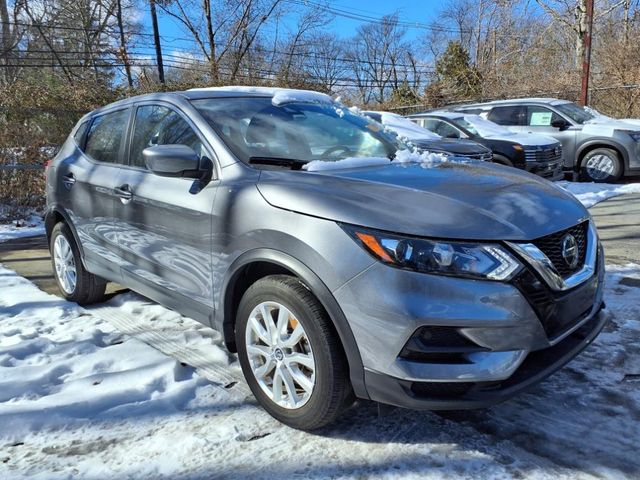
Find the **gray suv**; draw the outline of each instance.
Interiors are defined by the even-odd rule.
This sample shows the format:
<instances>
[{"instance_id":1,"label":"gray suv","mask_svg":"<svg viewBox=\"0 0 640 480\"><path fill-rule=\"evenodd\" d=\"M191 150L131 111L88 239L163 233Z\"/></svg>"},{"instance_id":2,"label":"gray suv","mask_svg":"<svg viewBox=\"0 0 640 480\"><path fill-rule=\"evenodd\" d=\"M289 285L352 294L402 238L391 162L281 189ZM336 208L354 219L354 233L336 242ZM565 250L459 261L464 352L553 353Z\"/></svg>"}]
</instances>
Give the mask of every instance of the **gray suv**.
<instances>
[{"instance_id":1,"label":"gray suv","mask_svg":"<svg viewBox=\"0 0 640 480\"><path fill-rule=\"evenodd\" d=\"M596 114L568 101L551 98L527 98L499 101L454 107L454 111L479 114L497 124L506 126L515 131L537 133L556 138L562 143L565 169L578 174L585 180L599 182L610 182L618 180L622 175L636 175L640 173L640 126Z\"/></svg>"},{"instance_id":2,"label":"gray suv","mask_svg":"<svg viewBox=\"0 0 640 480\"><path fill-rule=\"evenodd\" d=\"M228 350L237 353L247 382L258 401L273 417L295 428L314 429L332 422L356 397L416 409L456 409L482 407L502 401L554 372L585 348L603 328L603 250L590 215L574 197L541 178L488 162L448 162L419 156L382 128L317 92L239 87L207 89L135 97L100 108L81 119L47 170L47 231L57 283L66 299L85 304L103 300L106 282L116 282L221 331Z\"/></svg>"}]
</instances>

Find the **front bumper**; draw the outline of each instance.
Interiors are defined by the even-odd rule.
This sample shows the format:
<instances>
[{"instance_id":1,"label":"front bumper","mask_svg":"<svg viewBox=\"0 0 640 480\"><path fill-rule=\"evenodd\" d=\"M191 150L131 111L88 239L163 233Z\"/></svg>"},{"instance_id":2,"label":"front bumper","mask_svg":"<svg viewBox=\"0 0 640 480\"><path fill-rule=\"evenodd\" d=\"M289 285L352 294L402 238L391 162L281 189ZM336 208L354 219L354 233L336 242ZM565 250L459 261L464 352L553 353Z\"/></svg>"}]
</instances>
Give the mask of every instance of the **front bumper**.
<instances>
[{"instance_id":1,"label":"front bumper","mask_svg":"<svg viewBox=\"0 0 640 480\"><path fill-rule=\"evenodd\" d=\"M599 249L596 273L581 285L555 296L557 319L543 318L536 302L516 285L422 274L390 268L380 264L374 264L334 293L348 318L362 357L365 370L365 383L370 399L384 403L416 409L459 409L483 407L506 399L551 374L569 361L590 343L604 327L605 317L598 314L603 306L604 266L602 250ZM401 354L420 328L434 326L453 328L482 349L465 355L464 361L416 360Z\"/></svg>"},{"instance_id":2,"label":"front bumper","mask_svg":"<svg viewBox=\"0 0 640 480\"><path fill-rule=\"evenodd\" d=\"M540 176L551 181L563 180L565 176L563 169L563 164L562 159L558 161L548 162L526 162L524 167L526 171Z\"/></svg>"}]
</instances>

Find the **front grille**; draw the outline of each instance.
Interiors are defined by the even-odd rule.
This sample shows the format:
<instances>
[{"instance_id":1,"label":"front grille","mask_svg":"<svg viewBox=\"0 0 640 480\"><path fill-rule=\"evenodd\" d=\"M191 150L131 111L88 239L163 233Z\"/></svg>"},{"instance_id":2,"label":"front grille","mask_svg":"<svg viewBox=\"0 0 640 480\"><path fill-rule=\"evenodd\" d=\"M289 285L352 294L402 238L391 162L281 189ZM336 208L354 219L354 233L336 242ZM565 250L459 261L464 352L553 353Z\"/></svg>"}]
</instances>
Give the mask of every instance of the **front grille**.
<instances>
[{"instance_id":1,"label":"front grille","mask_svg":"<svg viewBox=\"0 0 640 480\"><path fill-rule=\"evenodd\" d=\"M551 146L535 147L526 147L524 151L525 155L525 160L528 162L557 162L562 160L562 147L559 145L549 145Z\"/></svg>"},{"instance_id":2,"label":"front grille","mask_svg":"<svg viewBox=\"0 0 640 480\"><path fill-rule=\"evenodd\" d=\"M580 270L583 266L586 258L588 220L582 223L568 229L542 237L531 242L537 247L547 256L561 276L565 278ZM576 240L578 248L578 264L572 269L564 258L562 252L562 240L568 234L572 235Z\"/></svg>"},{"instance_id":3,"label":"front grille","mask_svg":"<svg viewBox=\"0 0 640 480\"><path fill-rule=\"evenodd\" d=\"M487 153L469 154L455 154L456 157L460 157L465 158L472 160L485 161L492 161L494 155L490 152L485 152Z\"/></svg>"}]
</instances>

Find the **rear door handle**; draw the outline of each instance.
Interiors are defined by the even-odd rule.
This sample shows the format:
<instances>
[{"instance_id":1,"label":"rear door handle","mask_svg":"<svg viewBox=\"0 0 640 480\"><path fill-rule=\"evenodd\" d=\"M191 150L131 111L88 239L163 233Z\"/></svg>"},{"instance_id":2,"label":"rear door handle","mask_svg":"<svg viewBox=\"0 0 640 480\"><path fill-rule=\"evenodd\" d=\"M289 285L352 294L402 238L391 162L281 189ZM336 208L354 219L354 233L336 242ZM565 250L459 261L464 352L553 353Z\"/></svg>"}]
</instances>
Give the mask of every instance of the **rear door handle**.
<instances>
[{"instance_id":1,"label":"rear door handle","mask_svg":"<svg viewBox=\"0 0 640 480\"><path fill-rule=\"evenodd\" d=\"M69 191L73 185L74 185L76 181L75 177L73 173L69 173L63 176L63 184Z\"/></svg>"},{"instance_id":2,"label":"rear door handle","mask_svg":"<svg viewBox=\"0 0 640 480\"><path fill-rule=\"evenodd\" d=\"M124 184L119 187L116 187L114 190L115 195L120 198L121 202L125 204L129 203L132 199L133 197L133 193L132 193L128 184Z\"/></svg>"}]
</instances>

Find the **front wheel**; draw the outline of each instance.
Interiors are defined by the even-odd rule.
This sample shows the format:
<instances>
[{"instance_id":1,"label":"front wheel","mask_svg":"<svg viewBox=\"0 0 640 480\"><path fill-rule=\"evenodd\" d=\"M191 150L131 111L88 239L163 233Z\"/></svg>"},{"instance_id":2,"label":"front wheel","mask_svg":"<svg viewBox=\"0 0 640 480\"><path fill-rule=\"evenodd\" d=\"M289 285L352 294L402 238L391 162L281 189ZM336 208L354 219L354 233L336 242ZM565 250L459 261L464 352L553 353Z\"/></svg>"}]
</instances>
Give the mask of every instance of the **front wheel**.
<instances>
[{"instance_id":1,"label":"front wheel","mask_svg":"<svg viewBox=\"0 0 640 480\"><path fill-rule=\"evenodd\" d=\"M54 226L50 239L50 247L52 266L59 289L65 299L81 304L90 304L103 300L106 287L105 281L87 271L83 266L79 250L69 227L66 223L60 222Z\"/></svg>"},{"instance_id":2,"label":"front wheel","mask_svg":"<svg viewBox=\"0 0 640 480\"><path fill-rule=\"evenodd\" d=\"M349 379L346 359L337 335L327 314L312 293L296 278L284 275L272 275L257 281L244 294L239 306L235 333L239 359L245 377L255 397L265 410L278 420L291 427L304 430L316 429L333 422L349 404L352 399L352 391Z\"/></svg>"},{"instance_id":3,"label":"front wheel","mask_svg":"<svg viewBox=\"0 0 640 480\"><path fill-rule=\"evenodd\" d=\"M618 154L616 151L608 148L598 148L589 152L585 155L581 164L581 176L583 180L601 183L618 181L622 174L622 163Z\"/></svg>"}]
</instances>

